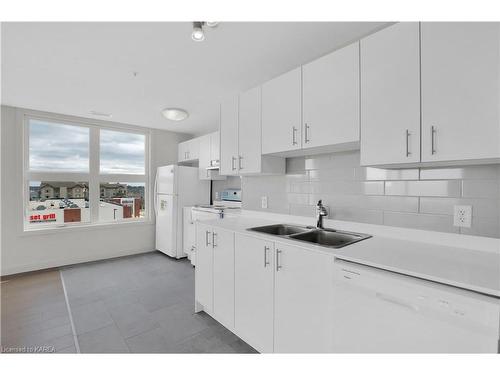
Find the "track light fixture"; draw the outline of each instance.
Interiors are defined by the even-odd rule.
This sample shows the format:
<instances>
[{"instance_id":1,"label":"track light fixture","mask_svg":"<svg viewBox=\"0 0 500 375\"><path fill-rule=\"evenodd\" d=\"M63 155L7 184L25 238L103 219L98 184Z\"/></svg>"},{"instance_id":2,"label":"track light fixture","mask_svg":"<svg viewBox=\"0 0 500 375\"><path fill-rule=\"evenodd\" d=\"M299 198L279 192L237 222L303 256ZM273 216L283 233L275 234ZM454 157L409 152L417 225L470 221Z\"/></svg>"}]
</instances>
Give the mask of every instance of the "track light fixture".
<instances>
[{"instance_id":1,"label":"track light fixture","mask_svg":"<svg viewBox=\"0 0 500 375\"><path fill-rule=\"evenodd\" d=\"M194 41L199 42L203 41L205 38L205 34L203 28L205 26L212 28L215 28L218 24L220 22L208 21L210 22L200 21L196 21L194 22L193 23L193 29L192 34L191 36Z\"/></svg>"}]
</instances>

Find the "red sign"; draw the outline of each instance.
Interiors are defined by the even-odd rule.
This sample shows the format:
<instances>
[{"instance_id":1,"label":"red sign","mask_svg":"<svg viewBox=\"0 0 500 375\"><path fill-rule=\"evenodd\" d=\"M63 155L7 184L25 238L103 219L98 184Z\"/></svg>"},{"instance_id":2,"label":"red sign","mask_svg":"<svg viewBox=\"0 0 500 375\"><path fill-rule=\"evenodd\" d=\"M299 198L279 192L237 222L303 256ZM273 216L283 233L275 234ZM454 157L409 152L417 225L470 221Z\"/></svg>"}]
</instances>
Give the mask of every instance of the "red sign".
<instances>
[{"instance_id":1,"label":"red sign","mask_svg":"<svg viewBox=\"0 0 500 375\"><path fill-rule=\"evenodd\" d=\"M41 214L30 215L30 222L47 222L56 221L56 215L55 213L51 213L49 214L45 214L39 215Z\"/></svg>"}]
</instances>

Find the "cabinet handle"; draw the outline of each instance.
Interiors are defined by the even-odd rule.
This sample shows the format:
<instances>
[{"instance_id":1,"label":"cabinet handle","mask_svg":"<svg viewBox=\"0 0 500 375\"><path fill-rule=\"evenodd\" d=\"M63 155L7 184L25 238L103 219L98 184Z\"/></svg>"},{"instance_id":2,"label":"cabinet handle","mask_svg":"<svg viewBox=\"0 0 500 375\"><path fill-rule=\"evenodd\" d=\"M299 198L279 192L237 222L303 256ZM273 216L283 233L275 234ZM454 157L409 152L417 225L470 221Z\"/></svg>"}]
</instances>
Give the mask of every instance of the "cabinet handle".
<instances>
[{"instance_id":1,"label":"cabinet handle","mask_svg":"<svg viewBox=\"0 0 500 375\"><path fill-rule=\"evenodd\" d=\"M242 161L243 157L242 156L238 156L238 167L239 169L243 169L242 165Z\"/></svg>"},{"instance_id":2,"label":"cabinet handle","mask_svg":"<svg viewBox=\"0 0 500 375\"><path fill-rule=\"evenodd\" d=\"M210 244L209 238L210 234L210 231L206 231L206 246L208 247Z\"/></svg>"},{"instance_id":3,"label":"cabinet handle","mask_svg":"<svg viewBox=\"0 0 500 375\"><path fill-rule=\"evenodd\" d=\"M213 249L215 247L217 247L216 241L217 235L217 233L213 232L212 233L212 245Z\"/></svg>"},{"instance_id":4,"label":"cabinet handle","mask_svg":"<svg viewBox=\"0 0 500 375\"><path fill-rule=\"evenodd\" d=\"M190 157L190 151L187 152L188 158L189 160Z\"/></svg>"},{"instance_id":5,"label":"cabinet handle","mask_svg":"<svg viewBox=\"0 0 500 375\"><path fill-rule=\"evenodd\" d=\"M292 145L297 145L296 136L297 129L294 125L292 128Z\"/></svg>"},{"instance_id":6,"label":"cabinet handle","mask_svg":"<svg viewBox=\"0 0 500 375\"><path fill-rule=\"evenodd\" d=\"M305 143L307 143L311 140L308 139L308 134L309 126L306 122L305 127L305 134L304 136L305 140L304 138Z\"/></svg>"},{"instance_id":7,"label":"cabinet handle","mask_svg":"<svg viewBox=\"0 0 500 375\"><path fill-rule=\"evenodd\" d=\"M231 164L231 168L233 171L236 170L235 163L236 159L234 156L230 159L232 159Z\"/></svg>"},{"instance_id":8,"label":"cabinet handle","mask_svg":"<svg viewBox=\"0 0 500 375\"><path fill-rule=\"evenodd\" d=\"M282 267L279 262L280 258L280 254L283 252L281 250L277 249L276 252L276 269L277 273L281 268L282 270Z\"/></svg>"},{"instance_id":9,"label":"cabinet handle","mask_svg":"<svg viewBox=\"0 0 500 375\"><path fill-rule=\"evenodd\" d=\"M406 157L408 157L412 154L411 153L409 150L409 141L411 134L407 128L406 133Z\"/></svg>"},{"instance_id":10,"label":"cabinet handle","mask_svg":"<svg viewBox=\"0 0 500 375\"><path fill-rule=\"evenodd\" d=\"M267 246L264 246L264 268L265 268L270 264L268 260L267 255L268 250L269 250L271 249Z\"/></svg>"},{"instance_id":11,"label":"cabinet handle","mask_svg":"<svg viewBox=\"0 0 500 375\"><path fill-rule=\"evenodd\" d=\"M435 144L435 140L436 128L433 126L431 126L431 153L433 156L436 152Z\"/></svg>"}]
</instances>

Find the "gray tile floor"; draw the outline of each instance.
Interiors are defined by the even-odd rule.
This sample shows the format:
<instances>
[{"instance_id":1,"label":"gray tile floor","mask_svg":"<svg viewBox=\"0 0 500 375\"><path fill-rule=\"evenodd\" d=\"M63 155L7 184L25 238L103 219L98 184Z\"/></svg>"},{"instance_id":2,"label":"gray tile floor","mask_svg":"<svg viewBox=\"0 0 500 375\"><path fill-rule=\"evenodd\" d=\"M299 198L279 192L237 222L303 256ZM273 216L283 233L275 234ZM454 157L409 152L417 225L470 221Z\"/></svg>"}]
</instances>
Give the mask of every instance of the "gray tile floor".
<instances>
[{"instance_id":1,"label":"gray tile floor","mask_svg":"<svg viewBox=\"0 0 500 375\"><path fill-rule=\"evenodd\" d=\"M252 353L256 351L205 313L194 314L194 269L187 260L174 260L158 252L69 267L62 271L80 349L84 353L111 353L115 352L154 353Z\"/></svg>"},{"instance_id":2,"label":"gray tile floor","mask_svg":"<svg viewBox=\"0 0 500 375\"><path fill-rule=\"evenodd\" d=\"M82 353L254 353L255 350L205 313L194 314L194 269L187 260L174 260L160 253L157 252L67 267L60 272L64 282L79 347ZM53 345L57 352L76 352L67 308L58 271L44 273L19 277L16 281L2 284L2 345Z\"/></svg>"}]
</instances>

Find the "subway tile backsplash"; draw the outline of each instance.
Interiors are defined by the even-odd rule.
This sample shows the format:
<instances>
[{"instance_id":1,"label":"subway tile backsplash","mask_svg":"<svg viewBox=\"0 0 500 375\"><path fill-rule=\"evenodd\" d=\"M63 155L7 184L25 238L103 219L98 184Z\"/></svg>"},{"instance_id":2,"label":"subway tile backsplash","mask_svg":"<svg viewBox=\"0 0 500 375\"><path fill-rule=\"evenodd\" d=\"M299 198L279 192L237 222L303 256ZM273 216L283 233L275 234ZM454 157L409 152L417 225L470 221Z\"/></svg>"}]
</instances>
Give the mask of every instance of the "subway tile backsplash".
<instances>
[{"instance_id":1,"label":"subway tile backsplash","mask_svg":"<svg viewBox=\"0 0 500 375\"><path fill-rule=\"evenodd\" d=\"M279 176L260 176L242 177L243 205L245 209L282 213L303 216L314 216L316 201L321 198L329 210L329 218L360 222L475 235L500 238L500 165L489 165L437 168L385 169L366 167L360 167L359 151L344 152L287 159L287 174ZM473 216L471 228L458 228L453 226L453 205L472 205ZM268 210L261 208L261 196L268 196Z\"/></svg>"}]
</instances>

